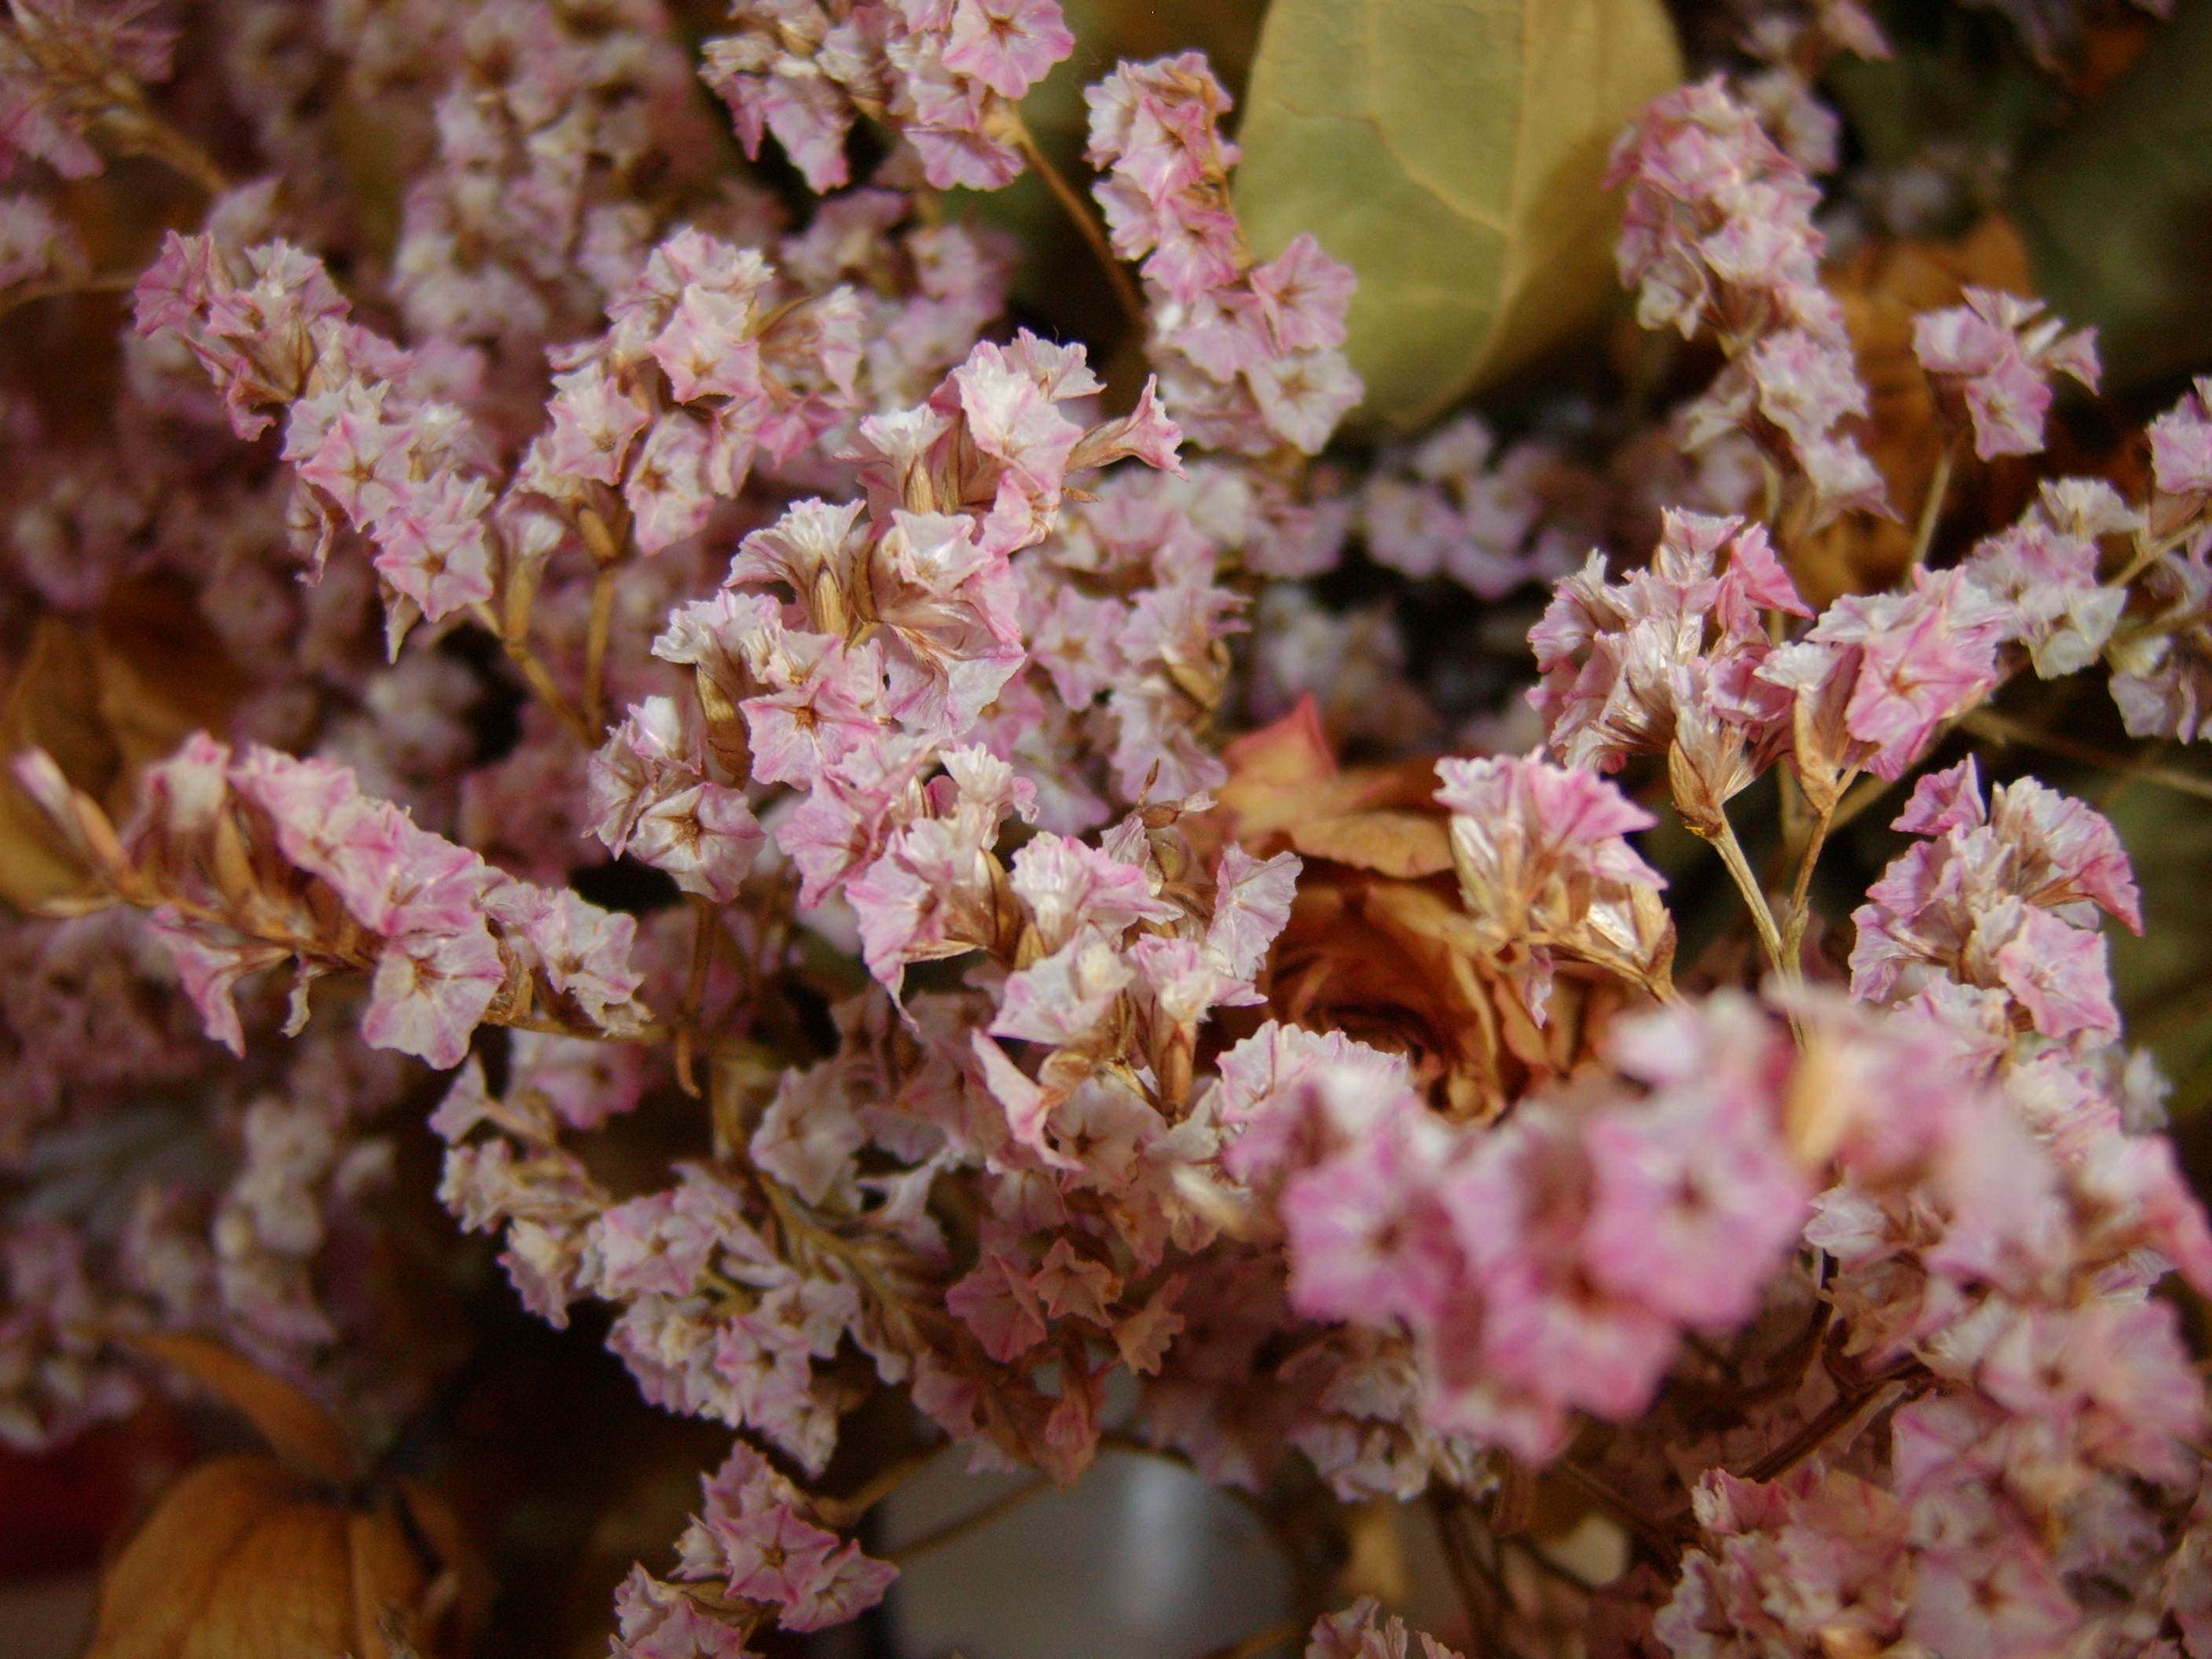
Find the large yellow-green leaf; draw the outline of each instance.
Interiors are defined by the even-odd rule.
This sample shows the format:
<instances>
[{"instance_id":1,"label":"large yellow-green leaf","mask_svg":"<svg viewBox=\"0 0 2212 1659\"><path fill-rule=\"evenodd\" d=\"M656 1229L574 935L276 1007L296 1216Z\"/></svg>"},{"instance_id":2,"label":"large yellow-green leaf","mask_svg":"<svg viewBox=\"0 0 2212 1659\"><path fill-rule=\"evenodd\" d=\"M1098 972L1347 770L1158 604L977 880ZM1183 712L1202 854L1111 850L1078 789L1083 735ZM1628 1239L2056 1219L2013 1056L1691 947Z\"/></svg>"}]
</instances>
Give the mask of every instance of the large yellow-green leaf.
<instances>
[{"instance_id":1,"label":"large yellow-green leaf","mask_svg":"<svg viewBox=\"0 0 2212 1659\"><path fill-rule=\"evenodd\" d=\"M1367 416L1402 428L1423 422L1480 383L1518 368L1588 324L1614 289L1611 252L1619 205L1599 185L1612 141L1642 106L1680 79L1680 53L1660 0L1274 0L1265 23L1248 94L1236 204L1256 252L1269 258L1300 230L1310 230L1360 276L1351 313L1352 361L1368 383Z\"/></svg>"}]
</instances>

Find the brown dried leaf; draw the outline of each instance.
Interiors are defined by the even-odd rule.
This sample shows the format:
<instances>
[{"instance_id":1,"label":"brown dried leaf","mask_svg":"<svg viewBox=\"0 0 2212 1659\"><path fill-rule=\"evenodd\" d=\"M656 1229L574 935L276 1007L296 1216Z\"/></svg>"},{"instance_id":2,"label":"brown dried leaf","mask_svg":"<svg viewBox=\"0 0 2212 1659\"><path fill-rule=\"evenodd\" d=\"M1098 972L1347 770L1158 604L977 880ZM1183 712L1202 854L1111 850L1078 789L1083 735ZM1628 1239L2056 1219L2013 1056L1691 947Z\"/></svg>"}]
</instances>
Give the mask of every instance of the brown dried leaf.
<instances>
[{"instance_id":1,"label":"brown dried leaf","mask_svg":"<svg viewBox=\"0 0 2212 1659\"><path fill-rule=\"evenodd\" d=\"M1388 808L1328 815L1291 826L1287 834L1291 847L1302 856L1346 864L1388 876L1408 880L1442 874L1452 868L1449 832L1440 814Z\"/></svg>"},{"instance_id":2,"label":"brown dried leaf","mask_svg":"<svg viewBox=\"0 0 2212 1659\"><path fill-rule=\"evenodd\" d=\"M194 729L221 727L238 692L238 676L183 592L168 582L144 580L119 583L90 620L50 614L40 618L0 699L0 899L28 908L84 895L85 877L40 810L23 793L5 768L25 749L39 746L52 754L70 782L117 816L126 811L144 766L172 752Z\"/></svg>"},{"instance_id":3,"label":"brown dried leaf","mask_svg":"<svg viewBox=\"0 0 2212 1659\"><path fill-rule=\"evenodd\" d=\"M360 1621L354 1615L352 1572L346 1513L337 1506L287 1495L261 1509L207 1581L205 1595L178 1651L187 1659L242 1659L250 1655L319 1656L355 1651Z\"/></svg>"},{"instance_id":4,"label":"brown dried leaf","mask_svg":"<svg viewBox=\"0 0 2212 1659\"><path fill-rule=\"evenodd\" d=\"M299 1390L217 1341L196 1336L148 1333L125 1334L118 1341L193 1378L249 1420L279 1458L304 1474L337 1486L350 1482L358 1475L358 1462L345 1434L321 1406Z\"/></svg>"},{"instance_id":5,"label":"brown dried leaf","mask_svg":"<svg viewBox=\"0 0 2212 1659\"><path fill-rule=\"evenodd\" d=\"M171 1487L144 1526L110 1566L103 1580L99 1619L88 1659L168 1659L183 1652L207 1592L240 1544L292 1487L292 1476L271 1461L254 1455L219 1459L189 1472Z\"/></svg>"},{"instance_id":6,"label":"brown dried leaf","mask_svg":"<svg viewBox=\"0 0 2212 1659\"><path fill-rule=\"evenodd\" d=\"M114 750L97 718L97 678L88 640L76 628L59 618L46 617L38 624L0 707L0 766L27 749L41 746L52 753L73 781L113 775ZM81 893L90 884L58 832L9 772L0 775L0 897L25 908L45 905Z\"/></svg>"},{"instance_id":7,"label":"brown dried leaf","mask_svg":"<svg viewBox=\"0 0 2212 1659\"><path fill-rule=\"evenodd\" d=\"M1216 793L1222 811L1207 817L1250 850L1265 854L1288 848L1306 859L1289 921L1271 956L1267 989L1275 1017L1319 1029L1336 1029L1407 1056L1418 1081L1454 1116L1475 1117L1495 1112L1539 1079L1571 1071L1621 992L1563 973L1541 1028L1532 1021L1521 992L1488 948L1452 881L1448 817L1434 799L1437 784L1431 761L1348 769L1338 766L1310 698L1283 718L1231 744L1224 751L1231 775Z\"/></svg>"},{"instance_id":8,"label":"brown dried leaf","mask_svg":"<svg viewBox=\"0 0 2212 1659\"><path fill-rule=\"evenodd\" d=\"M1333 830L1315 826L1356 814L1398 811L1439 817L1432 802L1437 784L1432 763L1424 760L1392 766L1345 770L1338 766L1313 697L1306 696L1290 714L1231 743L1224 751L1231 776L1216 794L1224 811L1235 823L1237 838L1249 847L1289 845L1314 857L1340 857L1319 848L1333 840L1346 853L1362 838L1340 826ZM1384 854L1393 865L1420 861L1423 852L1401 850ZM1379 854L1387 833L1363 839L1370 854ZM1312 851L1298 844L1302 834L1316 838Z\"/></svg>"},{"instance_id":9,"label":"brown dried leaf","mask_svg":"<svg viewBox=\"0 0 2212 1659\"><path fill-rule=\"evenodd\" d=\"M396 1659L461 1653L486 1601L483 1586L444 1504L411 1482L356 1500L270 1458L257 1455L220 1458L189 1472L172 1487L104 1577L89 1659Z\"/></svg>"}]
</instances>

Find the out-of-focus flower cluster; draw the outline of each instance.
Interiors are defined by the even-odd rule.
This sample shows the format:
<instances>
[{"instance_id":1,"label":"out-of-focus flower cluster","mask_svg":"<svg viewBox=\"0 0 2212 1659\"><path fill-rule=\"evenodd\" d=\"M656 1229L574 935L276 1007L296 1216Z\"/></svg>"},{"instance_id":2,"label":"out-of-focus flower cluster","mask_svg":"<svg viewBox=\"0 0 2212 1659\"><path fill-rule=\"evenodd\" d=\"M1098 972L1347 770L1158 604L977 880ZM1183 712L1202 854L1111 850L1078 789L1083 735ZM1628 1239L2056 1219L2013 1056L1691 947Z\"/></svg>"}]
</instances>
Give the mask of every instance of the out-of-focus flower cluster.
<instances>
[{"instance_id":1,"label":"out-of-focus flower cluster","mask_svg":"<svg viewBox=\"0 0 2212 1659\"><path fill-rule=\"evenodd\" d=\"M1833 54L1887 49L1848 0L1778 9L1748 31L1745 63L1661 97L1614 148L1621 273L1641 322L1706 354L1679 401L1603 416L1570 399L1495 429L1471 412L1364 455L1339 431L1363 394L1346 349L1352 278L1317 225L1262 259L1237 222L1229 91L1197 53L1118 65L1087 89L1089 191L1049 179L1140 313L1060 341L1012 301L1018 248L952 196L1055 167L1019 106L1076 45L1054 0L737 0L707 34L661 0L12 4L0 39L0 305L64 307L112 369L92 410L8 370L0 636L11 657L9 912L0 951L0 1442L46 1449L134 1408L150 1383L118 1339L148 1329L216 1335L388 1433L435 1388L441 1360L394 1337L374 1285L408 1147L532 1315L601 1329L643 1399L735 1437L666 1559L629 1574L612 1615L624 1659L726 1658L860 1616L896 1578L854 1529L922 1454L1073 1481L1116 1444L1316 1516L1341 1555L1356 1516L1425 1498L1484 1633L1559 1654L2212 1656L2206 1401L2173 1287L2212 1296L2212 1236L2160 1131L2162 1082L2124 1032L2102 927L2146 922L2127 848L2089 802L1960 753L2036 681L2101 677L2126 734L2187 744L2212 726L2212 380L2148 424L2142 467L2034 478L1978 538L1938 538L1954 467L2030 465L2100 369L2094 339L2028 297L1970 283L1909 331L1943 459L1929 503L1891 503L1820 214L1840 141L1814 81ZM1805 568L1816 537L1911 506L1919 529L1899 580L1826 600ZM1449 1655L1368 1601L1313 1626L1310 1659ZM163 686L113 639L149 592L204 655L192 687ZM1823 852L1906 779L1881 874L1852 885ZM135 168L175 175L138 245L85 204ZM1528 1530L1540 1498L1617 1547L1596 1582ZM365 143L397 167L380 193L357 183ZM1409 590L1446 621L1401 629Z\"/></svg>"}]
</instances>

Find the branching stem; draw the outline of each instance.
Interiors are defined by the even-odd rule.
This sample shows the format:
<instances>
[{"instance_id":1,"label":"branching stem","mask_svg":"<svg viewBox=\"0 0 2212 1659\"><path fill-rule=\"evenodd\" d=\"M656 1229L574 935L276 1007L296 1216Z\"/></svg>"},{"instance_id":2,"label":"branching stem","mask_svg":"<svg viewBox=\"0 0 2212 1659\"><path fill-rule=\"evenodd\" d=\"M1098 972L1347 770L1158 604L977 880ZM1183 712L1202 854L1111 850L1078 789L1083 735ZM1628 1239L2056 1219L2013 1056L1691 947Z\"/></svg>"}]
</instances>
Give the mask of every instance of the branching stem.
<instances>
[{"instance_id":1,"label":"branching stem","mask_svg":"<svg viewBox=\"0 0 2212 1659\"><path fill-rule=\"evenodd\" d=\"M1011 134L1012 141L1033 168L1101 264L1118 303L1133 323L1142 327L1146 319L1144 301L1086 200L1051 162L1025 125L1016 115Z\"/></svg>"},{"instance_id":2,"label":"branching stem","mask_svg":"<svg viewBox=\"0 0 2212 1659\"><path fill-rule=\"evenodd\" d=\"M1717 814L1717 829L1708 836L1747 903L1771 969L1787 984L1796 984L1799 977L1794 956L1790 952L1762 884L1752 868L1724 810Z\"/></svg>"},{"instance_id":3,"label":"branching stem","mask_svg":"<svg viewBox=\"0 0 2212 1659\"><path fill-rule=\"evenodd\" d=\"M1922 506L1907 565L1907 572L1925 563L1942 514L1954 471L1956 439L1948 440L1940 453Z\"/></svg>"},{"instance_id":4,"label":"branching stem","mask_svg":"<svg viewBox=\"0 0 2212 1659\"><path fill-rule=\"evenodd\" d=\"M987 1526L1053 1487L1049 1478L1040 1474L1030 1481L903 1546L884 1553L884 1558L902 1569L919 1558Z\"/></svg>"},{"instance_id":5,"label":"branching stem","mask_svg":"<svg viewBox=\"0 0 2212 1659\"><path fill-rule=\"evenodd\" d=\"M1969 732L1999 741L2026 744L2060 757L2199 799L2212 800L2212 779L2177 769L2149 763L2053 733L2038 730L1991 709L1981 708L1964 717L1961 723Z\"/></svg>"}]
</instances>

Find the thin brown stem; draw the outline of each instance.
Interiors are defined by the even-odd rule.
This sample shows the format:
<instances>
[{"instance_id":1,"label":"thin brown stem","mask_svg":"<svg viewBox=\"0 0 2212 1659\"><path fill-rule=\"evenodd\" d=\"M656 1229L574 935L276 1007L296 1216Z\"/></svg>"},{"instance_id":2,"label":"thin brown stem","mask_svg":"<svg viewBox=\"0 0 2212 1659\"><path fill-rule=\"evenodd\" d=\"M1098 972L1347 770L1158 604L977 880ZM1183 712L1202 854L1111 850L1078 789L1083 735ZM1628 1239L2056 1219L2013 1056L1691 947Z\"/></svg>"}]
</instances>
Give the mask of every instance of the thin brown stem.
<instances>
[{"instance_id":1,"label":"thin brown stem","mask_svg":"<svg viewBox=\"0 0 2212 1659\"><path fill-rule=\"evenodd\" d=\"M1948 440L1938 458L1922 505L1906 568L1907 572L1923 564L1930 550L1948 493L1954 471L1956 438Z\"/></svg>"},{"instance_id":2,"label":"thin brown stem","mask_svg":"<svg viewBox=\"0 0 2212 1659\"><path fill-rule=\"evenodd\" d=\"M524 634L505 630L489 605L480 602L471 608L479 623L498 640L505 653L522 674L532 691L586 749L597 749L602 734L593 730L559 686Z\"/></svg>"},{"instance_id":3,"label":"thin brown stem","mask_svg":"<svg viewBox=\"0 0 2212 1659\"><path fill-rule=\"evenodd\" d=\"M143 105L131 112L124 127L126 136L122 147L128 152L156 160L210 196L220 196L230 188L229 179L220 167L197 143Z\"/></svg>"},{"instance_id":4,"label":"thin brown stem","mask_svg":"<svg viewBox=\"0 0 2212 1659\"><path fill-rule=\"evenodd\" d=\"M2180 769L2152 764L2051 732L2039 731L1986 708L1964 716L1961 724L1970 732L1997 740L2026 744L2064 758L2094 766L2129 778L2203 799L2212 799L2212 780Z\"/></svg>"},{"instance_id":5,"label":"thin brown stem","mask_svg":"<svg viewBox=\"0 0 2212 1659\"><path fill-rule=\"evenodd\" d=\"M1748 908L1764 951L1772 969L1787 983L1795 983L1798 977L1796 964L1785 948L1784 938L1761 883L1751 866L1724 811L1718 814L1717 830L1706 837L1716 848Z\"/></svg>"},{"instance_id":6,"label":"thin brown stem","mask_svg":"<svg viewBox=\"0 0 2212 1659\"><path fill-rule=\"evenodd\" d=\"M694 945L678 1018L675 1068L679 1086L693 1100L701 1097L694 1066L695 1047L719 922L713 903L702 895L686 895L695 918Z\"/></svg>"},{"instance_id":7,"label":"thin brown stem","mask_svg":"<svg viewBox=\"0 0 2212 1659\"><path fill-rule=\"evenodd\" d=\"M1838 1397L1785 1442L1757 1462L1741 1477L1747 1480L1763 1482L1775 1479L1802 1461L1857 1418L1884 1390L1884 1382Z\"/></svg>"},{"instance_id":8,"label":"thin brown stem","mask_svg":"<svg viewBox=\"0 0 2212 1659\"><path fill-rule=\"evenodd\" d=\"M1131 320L1141 327L1146 320L1144 301L1087 201L1051 162L1026 126L1016 114L1011 135L1012 142L1035 171L1102 265L1116 300Z\"/></svg>"},{"instance_id":9,"label":"thin brown stem","mask_svg":"<svg viewBox=\"0 0 2212 1659\"><path fill-rule=\"evenodd\" d=\"M2178 537L2154 537L2147 529L2136 536L2136 546L2128 563L2109 585L2124 588L2130 585L2177 544Z\"/></svg>"},{"instance_id":10,"label":"thin brown stem","mask_svg":"<svg viewBox=\"0 0 2212 1659\"><path fill-rule=\"evenodd\" d=\"M526 641L503 638L501 647L523 675L533 692L584 746L592 750L598 747L601 738L583 718L556 682L545 664Z\"/></svg>"},{"instance_id":11,"label":"thin brown stem","mask_svg":"<svg viewBox=\"0 0 2212 1659\"><path fill-rule=\"evenodd\" d=\"M608 725L605 672L611 624L616 567L603 564L594 572L586 635L585 718L592 730L604 733Z\"/></svg>"},{"instance_id":12,"label":"thin brown stem","mask_svg":"<svg viewBox=\"0 0 2212 1659\"><path fill-rule=\"evenodd\" d=\"M1784 936L1784 951L1793 969L1802 972L1803 940L1810 921L1810 887L1815 869L1829 834L1835 810L1833 802L1826 810L1818 812L1812 820L1799 856L1787 904Z\"/></svg>"},{"instance_id":13,"label":"thin brown stem","mask_svg":"<svg viewBox=\"0 0 2212 1659\"><path fill-rule=\"evenodd\" d=\"M848 1496L817 1500L815 1507L825 1522L840 1527L848 1526L927 1469L955 1443L945 1440L926 1449L914 1452L894 1461Z\"/></svg>"},{"instance_id":14,"label":"thin brown stem","mask_svg":"<svg viewBox=\"0 0 2212 1659\"><path fill-rule=\"evenodd\" d=\"M59 279L42 283L29 283L0 294L0 316L5 316L17 308L52 298L92 295L128 293L135 288L139 279L138 272L106 272L74 279Z\"/></svg>"},{"instance_id":15,"label":"thin brown stem","mask_svg":"<svg viewBox=\"0 0 2212 1659\"><path fill-rule=\"evenodd\" d=\"M655 1047L668 1042L674 1034L670 1026L656 1023L619 1032L580 1027L537 1013L501 1018L495 1013L487 1017L487 1023L521 1030L590 1041Z\"/></svg>"},{"instance_id":16,"label":"thin brown stem","mask_svg":"<svg viewBox=\"0 0 2212 1659\"><path fill-rule=\"evenodd\" d=\"M112 154L145 155L163 163L212 196L229 189L228 179L204 149L152 110L144 86L101 54L87 39L73 35L64 16L58 22L17 6L10 31L15 49L34 64Z\"/></svg>"},{"instance_id":17,"label":"thin brown stem","mask_svg":"<svg viewBox=\"0 0 2212 1659\"><path fill-rule=\"evenodd\" d=\"M1563 1461L1553 1467L1625 1525L1647 1545L1670 1560L1679 1553L1677 1540L1667 1528L1597 1476L1571 1461Z\"/></svg>"},{"instance_id":18,"label":"thin brown stem","mask_svg":"<svg viewBox=\"0 0 2212 1659\"><path fill-rule=\"evenodd\" d=\"M1844 794L1830 817L1829 833L1832 836L1850 824L1883 798L1897 781L1870 775L1862 778Z\"/></svg>"},{"instance_id":19,"label":"thin brown stem","mask_svg":"<svg viewBox=\"0 0 2212 1659\"><path fill-rule=\"evenodd\" d=\"M302 960L338 963L353 971L373 972L377 965L375 955L331 941L303 937L272 928L251 927L244 919L176 894L155 890L140 883L137 890L110 887L116 901L142 909L161 909L225 932L246 935ZM653 1024L619 1032L578 1026L539 1012L502 1014L494 1010L484 1017L487 1024L581 1040L653 1046L666 1042L672 1034L667 1026Z\"/></svg>"},{"instance_id":20,"label":"thin brown stem","mask_svg":"<svg viewBox=\"0 0 2212 1659\"><path fill-rule=\"evenodd\" d=\"M1802 848L1811 808L1796 768L1785 767L1778 769L1778 803L1783 846ZM1779 644L1786 636L1784 631L1772 625L1781 619L1779 613L1770 613L1770 637Z\"/></svg>"},{"instance_id":21,"label":"thin brown stem","mask_svg":"<svg viewBox=\"0 0 2212 1659\"><path fill-rule=\"evenodd\" d=\"M922 1556L988 1525L1025 1504L1033 1498L1053 1487L1049 1478L1040 1474L1030 1481L903 1546L885 1553L885 1559L903 1568Z\"/></svg>"}]
</instances>

